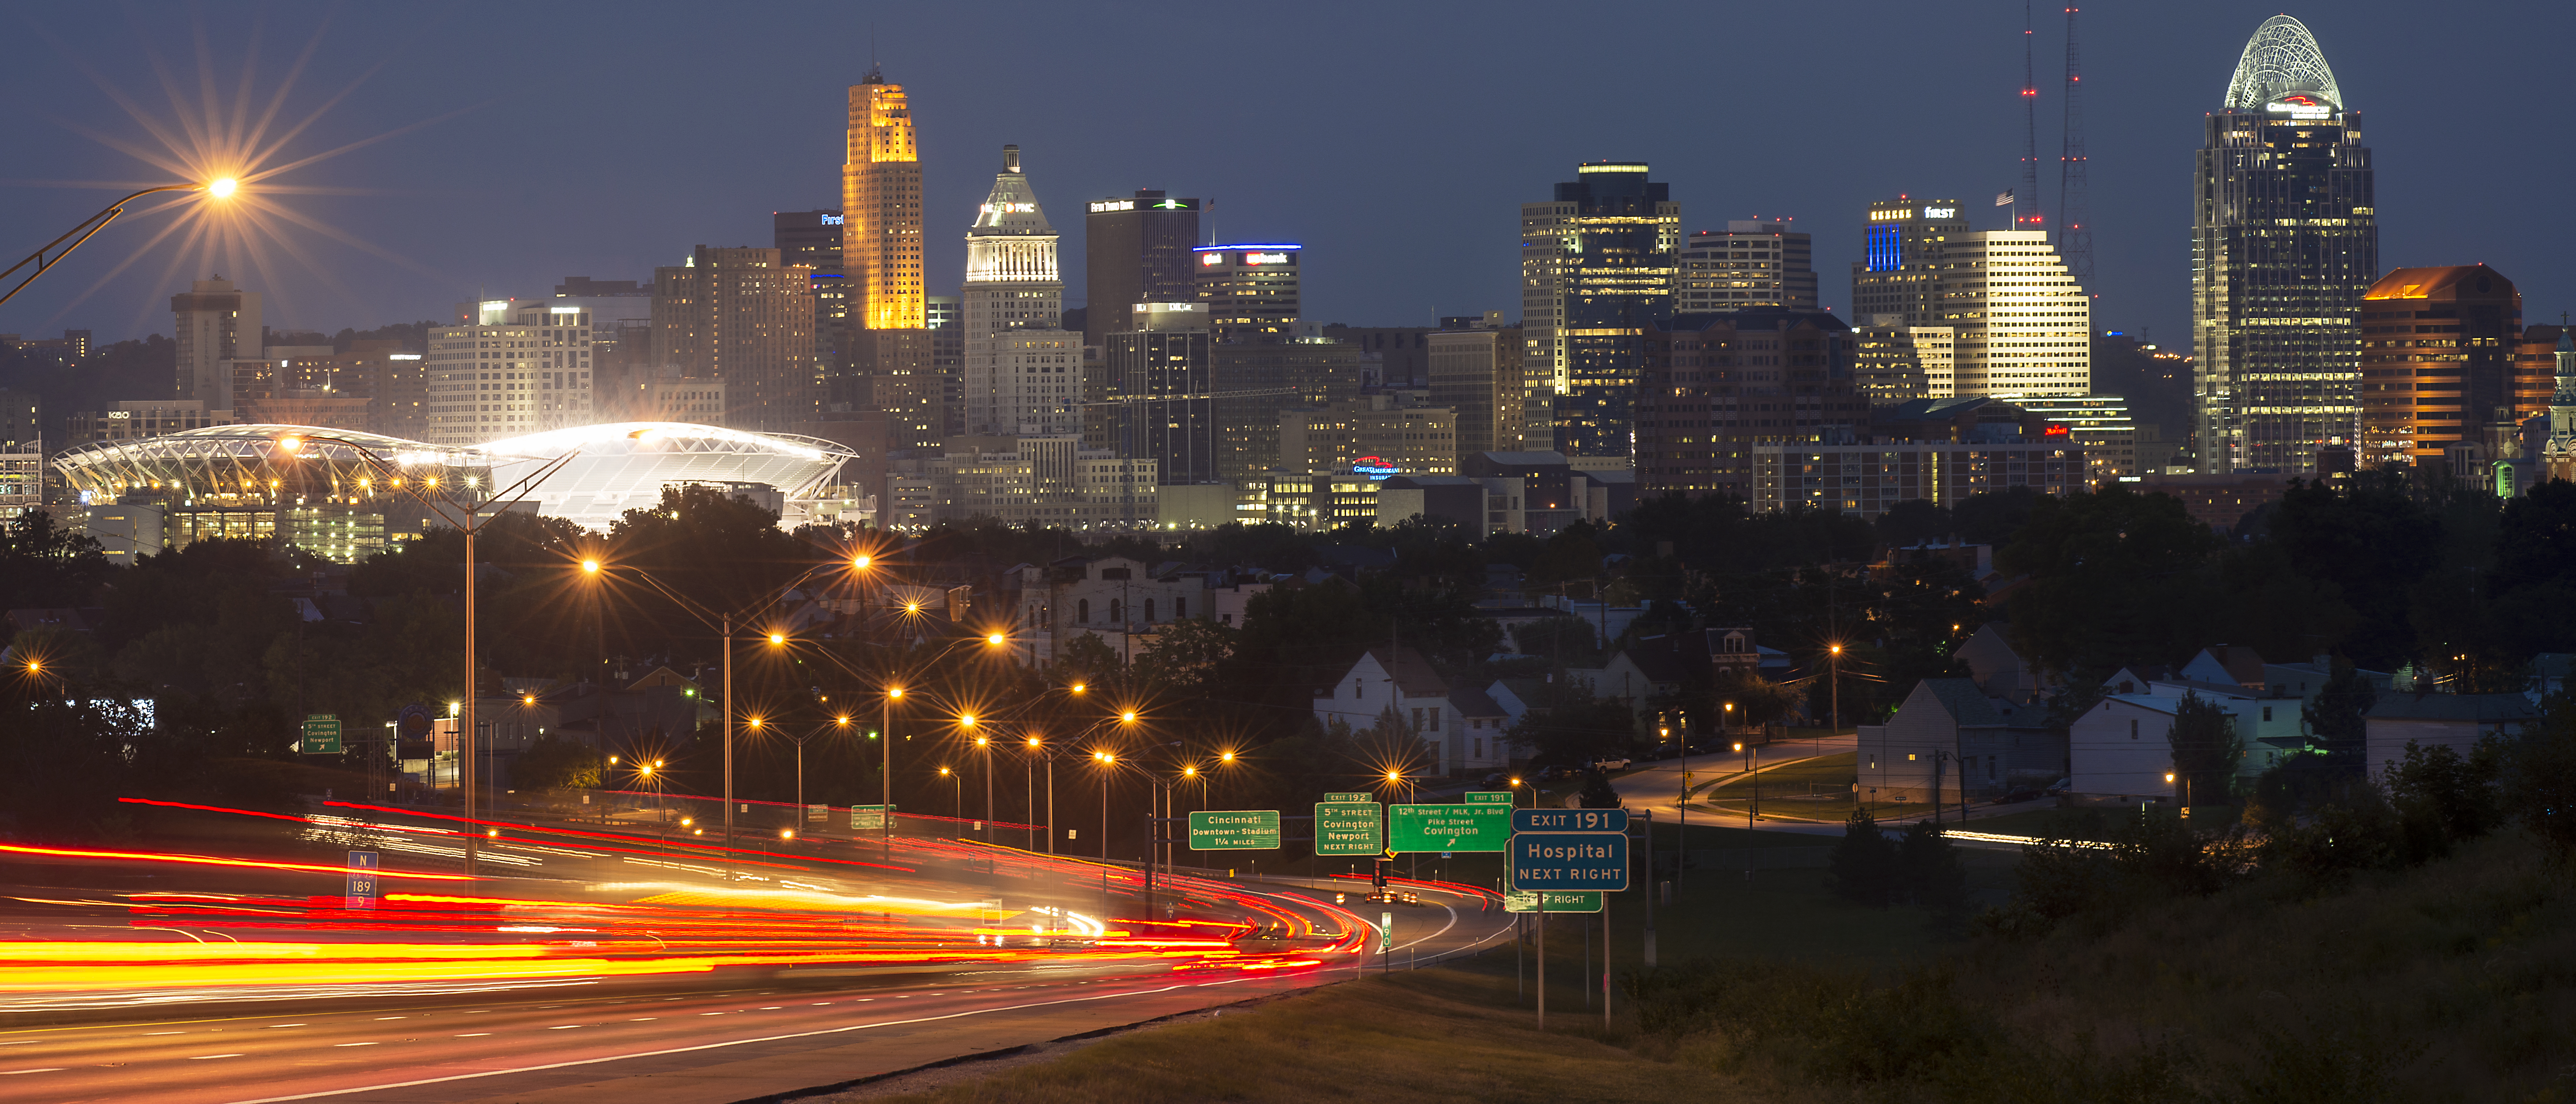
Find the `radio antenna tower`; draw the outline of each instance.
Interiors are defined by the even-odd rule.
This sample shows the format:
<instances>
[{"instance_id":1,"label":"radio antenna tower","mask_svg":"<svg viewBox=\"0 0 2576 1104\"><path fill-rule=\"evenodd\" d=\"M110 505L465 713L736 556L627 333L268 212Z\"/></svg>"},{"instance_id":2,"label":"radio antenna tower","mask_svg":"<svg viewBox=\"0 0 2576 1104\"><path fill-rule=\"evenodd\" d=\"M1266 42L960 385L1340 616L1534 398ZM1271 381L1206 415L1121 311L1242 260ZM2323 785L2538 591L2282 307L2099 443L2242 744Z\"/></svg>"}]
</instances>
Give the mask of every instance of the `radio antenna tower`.
<instances>
[{"instance_id":1,"label":"radio antenna tower","mask_svg":"<svg viewBox=\"0 0 2576 1104\"><path fill-rule=\"evenodd\" d=\"M2038 186L2035 134L2036 94L2032 46L2033 38L2030 4L2025 0L2025 83L2021 94L2025 109L2025 149L2021 164L2021 184L2015 195L2013 228L2017 230L2035 230L2044 228Z\"/></svg>"},{"instance_id":2,"label":"radio antenna tower","mask_svg":"<svg viewBox=\"0 0 2576 1104\"><path fill-rule=\"evenodd\" d=\"M2066 7L2066 61L2064 98L2063 149L2061 161L2061 201L2059 227L2059 254L2078 284L2089 288L2093 274L2093 252L2086 209L2088 185L2087 160L2084 138L2077 14L2080 8Z\"/></svg>"}]
</instances>

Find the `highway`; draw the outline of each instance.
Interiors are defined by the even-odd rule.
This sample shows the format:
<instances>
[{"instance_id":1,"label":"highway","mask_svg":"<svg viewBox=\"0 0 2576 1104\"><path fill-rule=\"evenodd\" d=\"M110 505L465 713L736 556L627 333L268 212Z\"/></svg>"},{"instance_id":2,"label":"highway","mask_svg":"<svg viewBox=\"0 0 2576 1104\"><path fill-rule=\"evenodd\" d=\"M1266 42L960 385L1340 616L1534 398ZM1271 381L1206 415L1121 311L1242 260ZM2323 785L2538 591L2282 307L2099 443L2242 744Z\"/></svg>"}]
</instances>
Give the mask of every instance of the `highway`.
<instances>
[{"instance_id":1,"label":"highway","mask_svg":"<svg viewBox=\"0 0 2576 1104\"><path fill-rule=\"evenodd\" d=\"M944 840L899 840L890 853L843 842L817 851L887 860L870 869L769 871L770 889L667 868L640 884L620 861L561 845L547 872L395 892L365 915L338 908L336 874L261 869L246 880L267 892L214 894L155 879L149 891L62 888L125 879L146 862L61 858L57 867L14 865L1 933L0 1100L230 1102L335 1098L374 1101L560 1100L733 1101L823 1087L1351 977L1358 971L1506 941L1512 926L1490 892L1440 883L1406 883L1422 904L1335 907L1334 894L1365 891L1344 878L1246 884L1192 877L1158 878L1156 918L1148 919L1135 871ZM1396 915L1393 952L1381 957L1373 924L1379 911ZM435 824L434 818L371 814L370 831ZM935 898L939 906L889 910L888 902Z\"/></svg>"}]
</instances>

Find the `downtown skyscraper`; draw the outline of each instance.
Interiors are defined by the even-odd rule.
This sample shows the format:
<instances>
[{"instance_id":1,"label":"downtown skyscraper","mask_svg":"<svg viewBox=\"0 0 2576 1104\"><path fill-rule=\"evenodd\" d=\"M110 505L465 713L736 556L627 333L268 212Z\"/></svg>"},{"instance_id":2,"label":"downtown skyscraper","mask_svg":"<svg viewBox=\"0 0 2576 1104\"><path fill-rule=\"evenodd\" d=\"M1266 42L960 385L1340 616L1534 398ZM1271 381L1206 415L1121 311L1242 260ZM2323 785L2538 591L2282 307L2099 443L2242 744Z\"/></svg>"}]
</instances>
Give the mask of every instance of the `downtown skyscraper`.
<instances>
[{"instance_id":1,"label":"downtown skyscraper","mask_svg":"<svg viewBox=\"0 0 2576 1104\"><path fill-rule=\"evenodd\" d=\"M1618 457L1632 454L1632 405L1645 368L1647 333L1672 318L1680 212L1665 183L1648 181L1649 165L1635 162L1592 162L1578 165L1578 180L1556 184L1551 201L1523 204L1521 221L1525 367L1529 375L1525 423L1532 448L1542 447L1535 427L1555 425L1554 447L1572 457Z\"/></svg>"},{"instance_id":2,"label":"downtown skyscraper","mask_svg":"<svg viewBox=\"0 0 2576 1104\"><path fill-rule=\"evenodd\" d=\"M2193 329L2196 461L2201 472L2215 474L2248 468L2313 473L2319 446L2353 441L2359 412L2361 336L2356 315L2378 272L2372 165L2356 113L2346 110L2338 84L2312 35L2298 20L2282 14L2266 20L2246 44L2221 110L2208 116L2194 176Z\"/></svg>"},{"instance_id":3,"label":"downtown skyscraper","mask_svg":"<svg viewBox=\"0 0 2576 1104\"><path fill-rule=\"evenodd\" d=\"M1063 296L1057 235L1020 168L1019 147L1003 147L1003 166L967 235L966 283L959 299L963 330L964 426L970 434L1073 434L1081 431L1083 333L1061 329Z\"/></svg>"},{"instance_id":4,"label":"downtown skyscraper","mask_svg":"<svg viewBox=\"0 0 2576 1104\"><path fill-rule=\"evenodd\" d=\"M872 68L862 83L848 87L843 178L842 266L851 332L840 345L847 363L828 367L836 377L827 392L837 398L866 392L868 404L884 412L888 450L934 447L946 432L945 386L936 369L924 279L922 186L916 134L904 86L886 82L880 70Z\"/></svg>"}]
</instances>

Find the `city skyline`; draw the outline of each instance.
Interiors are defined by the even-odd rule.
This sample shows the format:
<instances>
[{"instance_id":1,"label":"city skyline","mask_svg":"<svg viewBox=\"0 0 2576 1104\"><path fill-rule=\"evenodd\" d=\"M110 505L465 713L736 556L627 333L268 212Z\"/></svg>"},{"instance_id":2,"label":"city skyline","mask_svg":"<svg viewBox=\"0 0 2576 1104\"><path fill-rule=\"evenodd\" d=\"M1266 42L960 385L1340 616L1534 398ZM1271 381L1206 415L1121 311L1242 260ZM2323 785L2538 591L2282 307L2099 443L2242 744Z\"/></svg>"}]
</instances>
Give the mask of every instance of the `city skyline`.
<instances>
[{"instance_id":1,"label":"city skyline","mask_svg":"<svg viewBox=\"0 0 2576 1104\"><path fill-rule=\"evenodd\" d=\"M1879 79L1749 82L1794 91L1732 103L1710 125L1737 129L1766 115L1786 122L1773 166L1715 152L1666 112L1593 116L1574 103L1530 111L1505 79L1465 68L1479 41L1506 39L1511 21L1370 12L1296 25L1256 19L1225 39L1276 42L1283 65L1310 58L1319 74L1290 118L1247 104L1154 94L1148 78L1041 62L998 73L970 67L973 41L922 15L879 15L877 61L920 107L925 225L967 223L995 144L1014 141L1049 166L1050 189L1070 202L1152 187L1211 200L1201 223L1216 240L1302 240L1324 261L1308 278L1308 321L1387 326L1513 306L1516 246L1490 230L1573 161L1636 159L1671 183L1686 234L1738 219L1787 217L1816 239L1821 304L1854 322L1845 269L1862 254L1858 212L1897 192L1965 196L1982 230L2003 224L1982 201L2018 179L2018 13L1999 10L1851 42L1851 66ZM716 48L751 30L690 26L685 12L644 31L583 22L577 10L530 17L568 23L591 56L533 78L502 45L486 107L459 99L424 60L471 19L428 25L394 13L344 13L322 39L284 114L311 110L390 53L392 62L291 143L285 161L425 124L280 178L280 186L366 192L285 196L296 209L379 248L381 257L302 229L291 233L318 273L273 249L271 272L216 269L265 299L271 326L332 329L431 318L473 294L541 295L566 273L638 279L697 245L766 245L765 212L826 207L835 200L846 87L865 77L868 58L830 46L865 34L816 35L817 45L761 39L794 78L752 93L689 93L605 67L602 57L651 62L692 37ZM2188 159L2201 113L2218 109L2243 40L2271 9L2213 3L2145 15L2102 8L2084 12L2097 328L2143 330L2170 348L2185 344L2189 304ZM2502 185L2465 193L2434 166L2496 161L2475 151L2516 131L2510 120L2405 104L2396 79L2472 49L2470 37L2379 36L2369 7L2300 12L2333 63L2382 160L2382 267L2487 263L2516 279L2537 318L2571 292L2543 263L2565 250L2542 185L2563 155L2548 150L2493 168ZM84 255L13 304L12 332L91 328L106 342L168 329L159 305L199 273L156 256L110 275L114 262ZM195 35L182 23L119 28L73 12L39 25L69 47L39 51L0 90L96 89L79 66L143 105L159 103L145 45L167 60L187 58ZM28 112L0 124L46 180L124 181L141 166L91 135L134 142L143 129L102 96L51 99L65 126ZM2474 57L2502 103L2544 102L2549 29L2569 16L2534 4L2503 47L2477 40ZM1028 10L1022 20L1082 42L1200 57L1212 33ZM1756 41L1834 33L1820 16L1680 13L1677 29ZM258 31L253 106L263 103L311 33L304 10L288 8ZM104 188L19 187L21 238L94 209ZM2039 16L2040 150L2054 150L2062 15ZM964 252L932 232L922 259L929 294L949 294L963 281ZM254 36L246 23L213 20L205 33L216 58L245 57ZM1447 44L1382 66L1345 46L1382 40ZM1083 302L1081 227L1065 223L1068 302ZM1644 90L1689 87L1688 64L1623 77ZM786 8L762 24L856 22L838 11ZM1894 25L1906 16L1891 7L1839 26ZM1461 125L1511 103L1508 127ZM473 167L443 153L461 143L485 149ZM2042 209L2056 211L2055 175L2043 171ZM1903 118L1882 109L1889 88L1902 88ZM227 61L215 83L228 89L241 74ZM1079 80L1085 97L1046 95Z\"/></svg>"}]
</instances>

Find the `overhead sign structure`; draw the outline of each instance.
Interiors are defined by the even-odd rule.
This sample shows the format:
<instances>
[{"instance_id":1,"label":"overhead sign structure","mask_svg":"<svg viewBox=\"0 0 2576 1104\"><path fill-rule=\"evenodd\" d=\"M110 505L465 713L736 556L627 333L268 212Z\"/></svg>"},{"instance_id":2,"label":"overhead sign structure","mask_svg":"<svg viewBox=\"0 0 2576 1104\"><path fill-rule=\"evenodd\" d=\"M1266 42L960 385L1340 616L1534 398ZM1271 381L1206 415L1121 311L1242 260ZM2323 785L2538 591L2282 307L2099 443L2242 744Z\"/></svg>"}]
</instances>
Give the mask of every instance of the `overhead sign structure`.
<instances>
[{"instance_id":1,"label":"overhead sign structure","mask_svg":"<svg viewBox=\"0 0 2576 1104\"><path fill-rule=\"evenodd\" d=\"M1602 894L1598 891L1514 891L1505 894L1505 911L1514 913L1535 912L1558 913L1596 913L1602 911Z\"/></svg>"},{"instance_id":2,"label":"overhead sign structure","mask_svg":"<svg viewBox=\"0 0 2576 1104\"><path fill-rule=\"evenodd\" d=\"M1629 871L1627 836L1605 832L1539 832L1513 834L1509 849L1510 885L1520 890L1580 889L1617 892L1628 889Z\"/></svg>"},{"instance_id":3,"label":"overhead sign structure","mask_svg":"<svg viewBox=\"0 0 2576 1104\"><path fill-rule=\"evenodd\" d=\"M1281 848L1281 814L1275 810L1254 811L1194 811L1189 814L1189 847L1196 851L1219 850L1271 850Z\"/></svg>"},{"instance_id":4,"label":"overhead sign structure","mask_svg":"<svg viewBox=\"0 0 2576 1104\"><path fill-rule=\"evenodd\" d=\"M1314 806L1315 837L1314 854L1321 856L1341 856L1378 855L1384 847L1383 807L1374 801L1320 803ZM1327 797L1349 796L1336 794Z\"/></svg>"},{"instance_id":5,"label":"overhead sign structure","mask_svg":"<svg viewBox=\"0 0 2576 1104\"><path fill-rule=\"evenodd\" d=\"M1387 847L1390 852L1502 852L1511 836L1510 806L1491 804L1436 805L1400 805L1392 807Z\"/></svg>"},{"instance_id":6,"label":"overhead sign structure","mask_svg":"<svg viewBox=\"0 0 2576 1104\"><path fill-rule=\"evenodd\" d=\"M1518 809L1510 813L1512 830L1516 833L1535 832L1594 832L1623 833L1627 830L1628 814L1625 809Z\"/></svg>"},{"instance_id":7,"label":"overhead sign structure","mask_svg":"<svg viewBox=\"0 0 2576 1104\"><path fill-rule=\"evenodd\" d=\"M339 754L343 751L341 722L335 714L313 714L304 719L302 730L302 737L299 747L303 754Z\"/></svg>"},{"instance_id":8,"label":"overhead sign structure","mask_svg":"<svg viewBox=\"0 0 2576 1104\"><path fill-rule=\"evenodd\" d=\"M854 830L879 831L886 829L886 818L888 811L894 807L883 805L853 805L851 809L850 827Z\"/></svg>"}]
</instances>

